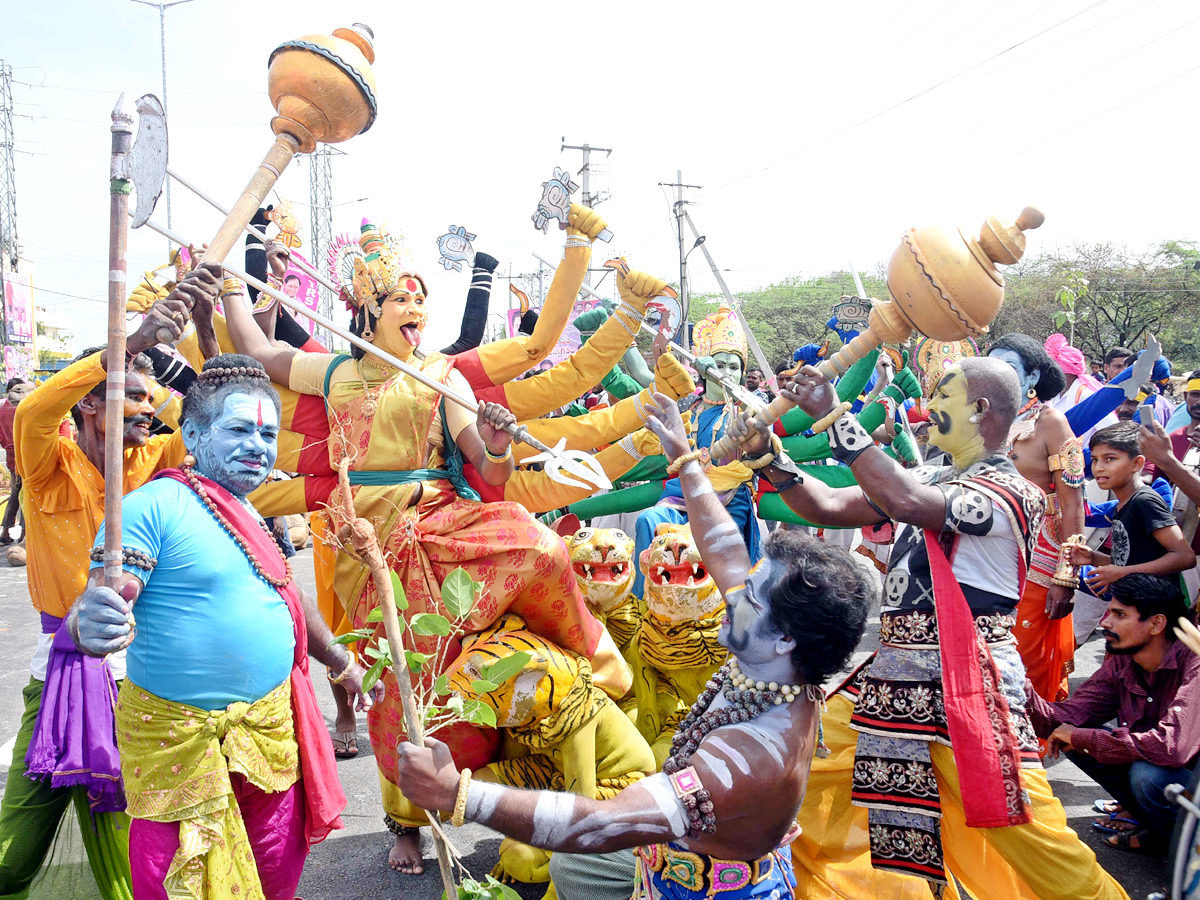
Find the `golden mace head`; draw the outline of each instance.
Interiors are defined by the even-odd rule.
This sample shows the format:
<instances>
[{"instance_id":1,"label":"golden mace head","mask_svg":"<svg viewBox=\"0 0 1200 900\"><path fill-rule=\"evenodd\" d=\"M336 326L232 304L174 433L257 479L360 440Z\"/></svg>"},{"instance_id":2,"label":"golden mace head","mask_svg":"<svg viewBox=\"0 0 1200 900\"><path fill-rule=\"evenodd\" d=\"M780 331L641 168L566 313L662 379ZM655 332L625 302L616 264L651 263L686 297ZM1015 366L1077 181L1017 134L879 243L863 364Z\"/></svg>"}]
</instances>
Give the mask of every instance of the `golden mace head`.
<instances>
[{"instance_id":1,"label":"golden mace head","mask_svg":"<svg viewBox=\"0 0 1200 900\"><path fill-rule=\"evenodd\" d=\"M1021 258L1025 249L1025 231L1039 227L1044 221L1044 215L1034 207L1026 207L1014 222L988 216L977 235L952 226L932 226L909 229L890 259L887 274L887 285L896 309L918 331L936 340L955 341L986 334L1004 299L1004 279L994 266L1013 264Z\"/></svg>"},{"instance_id":2,"label":"golden mace head","mask_svg":"<svg viewBox=\"0 0 1200 900\"><path fill-rule=\"evenodd\" d=\"M334 143L345 141L369 129L376 117L376 87L371 65L374 61L373 32L368 26L356 23L350 28L339 28L330 35L309 35L285 42L275 49L269 58L268 89L270 99L278 114L270 123L274 132L291 134L298 141L301 152L313 152L317 142Z\"/></svg>"}]
</instances>

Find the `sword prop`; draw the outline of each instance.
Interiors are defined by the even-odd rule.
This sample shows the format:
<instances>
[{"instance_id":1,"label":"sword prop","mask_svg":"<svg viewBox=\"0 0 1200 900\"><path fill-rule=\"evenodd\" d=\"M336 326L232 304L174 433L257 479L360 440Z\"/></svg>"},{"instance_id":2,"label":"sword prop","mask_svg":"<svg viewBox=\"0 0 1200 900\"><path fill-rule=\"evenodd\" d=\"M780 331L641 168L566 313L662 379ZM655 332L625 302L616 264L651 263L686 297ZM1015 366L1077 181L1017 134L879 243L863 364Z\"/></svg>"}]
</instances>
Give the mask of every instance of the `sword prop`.
<instances>
[{"instance_id":1,"label":"sword prop","mask_svg":"<svg viewBox=\"0 0 1200 900\"><path fill-rule=\"evenodd\" d=\"M526 427L511 423L505 430L515 439L532 447L540 453L524 460L525 464L543 463L546 474L554 481L563 485L586 488L610 489L612 485L599 463L593 456L583 451L565 449L565 437L552 448L529 434ZM382 360L415 380L436 391L451 401L477 414L481 405L471 401L395 357L306 307L301 303L227 262L221 262L223 268L232 275L274 298L287 308L306 317L347 341ZM178 234L148 219L145 225L154 231L181 246L188 246L189 242Z\"/></svg>"},{"instance_id":2,"label":"sword prop","mask_svg":"<svg viewBox=\"0 0 1200 900\"><path fill-rule=\"evenodd\" d=\"M718 374L712 367L697 367L704 378L713 378L721 384L729 394L749 408L756 411L765 408L764 402L743 387ZM671 352L696 365L697 357L674 342L669 342L668 347ZM585 284L581 288L581 292L603 303L608 300ZM639 329L653 337L657 337L657 332L644 321L639 321ZM549 268L553 274L556 270L556 266L534 251L533 257ZM620 269L621 265L618 261L608 261L605 266ZM627 272L629 267L625 266L623 272Z\"/></svg>"}]
</instances>

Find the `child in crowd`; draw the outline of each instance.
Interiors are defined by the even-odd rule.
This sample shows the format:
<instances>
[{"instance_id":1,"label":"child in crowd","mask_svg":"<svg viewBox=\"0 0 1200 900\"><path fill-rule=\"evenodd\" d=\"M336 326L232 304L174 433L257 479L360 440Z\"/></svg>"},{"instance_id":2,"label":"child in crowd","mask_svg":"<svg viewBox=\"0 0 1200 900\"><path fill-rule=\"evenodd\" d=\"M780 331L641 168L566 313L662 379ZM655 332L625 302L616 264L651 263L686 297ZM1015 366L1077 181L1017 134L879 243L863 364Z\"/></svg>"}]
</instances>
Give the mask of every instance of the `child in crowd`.
<instances>
[{"instance_id":1,"label":"child in crowd","mask_svg":"<svg viewBox=\"0 0 1200 900\"><path fill-rule=\"evenodd\" d=\"M1112 523L1111 556L1086 547L1075 547L1072 552L1072 564L1085 567L1081 577L1089 590L1099 597L1107 596L1113 583L1134 572L1171 577L1196 565L1196 555L1186 541L1169 507L1156 492L1144 484L1141 474L1146 462L1140 450L1137 424L1130 422L1121 422L1097 430L1090 439L1092 474L1098 486L1113 493L1119 502Z\"/></svg>"}]
</instances>

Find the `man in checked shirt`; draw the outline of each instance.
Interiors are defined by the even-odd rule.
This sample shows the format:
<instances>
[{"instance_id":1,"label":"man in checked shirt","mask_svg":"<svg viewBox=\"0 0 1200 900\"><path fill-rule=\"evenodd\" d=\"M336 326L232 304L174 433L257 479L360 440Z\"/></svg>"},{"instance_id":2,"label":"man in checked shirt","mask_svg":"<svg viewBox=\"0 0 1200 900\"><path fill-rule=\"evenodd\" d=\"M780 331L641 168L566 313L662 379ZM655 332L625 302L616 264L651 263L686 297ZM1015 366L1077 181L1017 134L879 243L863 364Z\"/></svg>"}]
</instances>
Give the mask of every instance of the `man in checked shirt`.
<instances>
[{"instance_id":1,"label":"man in checked shirt","mask_svg":"<svg viewBox=\"0 0 1200 900\"><path fill-rule=\"evenodd\" d=\"M1175 638L1173 623L1188 612L1179 590L1179 580L1135 573L1113 583L1113 597L1100 624L1108 653L1100 669L1064 701L1052 704L1038 697L1027 680L1028 713L1038 736L1048 740L1051 756L1063 751L1075 764L1109 792L1114 801L1097 801L1098 810L1109 814L1096 821L1093 826L1109 835L1106 842L1120 849L1163 853L1170 839L1177 808L1163 795L1168 784L1188 786L1200 747L1200 659ZM1116 728L1102 727L1115 718Z\"/></svg>"}]
</instances>

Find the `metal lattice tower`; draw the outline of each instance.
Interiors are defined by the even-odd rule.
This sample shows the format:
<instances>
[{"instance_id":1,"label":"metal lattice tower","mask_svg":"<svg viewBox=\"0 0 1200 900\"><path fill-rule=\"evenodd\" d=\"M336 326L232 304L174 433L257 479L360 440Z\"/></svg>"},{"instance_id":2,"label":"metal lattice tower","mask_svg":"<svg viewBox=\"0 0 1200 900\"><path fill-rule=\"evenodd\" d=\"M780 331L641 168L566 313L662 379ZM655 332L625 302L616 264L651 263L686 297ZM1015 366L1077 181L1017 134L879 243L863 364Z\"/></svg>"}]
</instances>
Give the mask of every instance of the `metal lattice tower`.
<instances>
[{"instance_id":1,"label":"metal lattice tower","mask_svg":"<svg viewBox=\"0 0 1200 900\"><path fill-rule=\"evenodd\" d=\"M0 59L0 268L16 270L19 253L17 223L17 207L15 177L15 138L13 122L12 67Z\"/></svg>"},{"instance_id":2,"label":"metal lattice tower","mask_svg":"<svg viewBox=\"0 0 1200 900\"><path fill-rule=\"evenodd\" d=\"M320 271L324 272L328 265L328 255L332 240L332 173L331 161L334 152L328 143L319 143L315 151L309 156L310 172L310 209L311 263ZM318 312L329 319L333 319L334 295L321 285ZM331 350L335 349L334 340L339 346L341 342L324 328L316 328L317 336Z\"/></svg>"}]
</instances>

